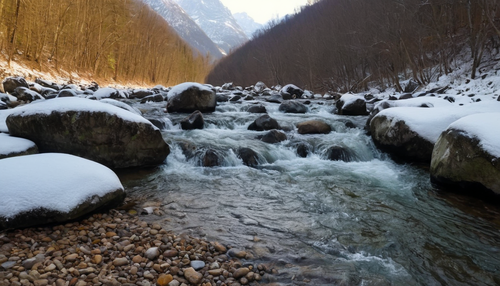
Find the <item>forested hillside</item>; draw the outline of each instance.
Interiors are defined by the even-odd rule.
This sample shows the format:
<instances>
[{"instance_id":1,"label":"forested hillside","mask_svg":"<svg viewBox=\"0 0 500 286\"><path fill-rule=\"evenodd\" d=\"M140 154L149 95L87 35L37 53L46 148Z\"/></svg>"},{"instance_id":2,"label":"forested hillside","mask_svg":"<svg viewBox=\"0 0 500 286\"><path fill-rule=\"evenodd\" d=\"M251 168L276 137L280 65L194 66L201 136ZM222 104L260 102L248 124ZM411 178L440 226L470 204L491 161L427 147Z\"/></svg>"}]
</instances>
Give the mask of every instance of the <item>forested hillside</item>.
<instances>
[{"instance_id":1,"label":"forested hillside","mask_svg":"<svg viewBox=\"0 0 500 286\"><path fill-rule=\"evenodd\" d=\"M9 63L13 60L23 62L38 70L45 71L51 70L84 73L95 79L112 79L119 82L127 82L131 81L141 83L170 85L186 81L203 81L209 69L209 61L202 56L194 56L189 46L185 44L161 17L140 1L128 0L0 0L0 48L4 57Z\"/></svg>"},{"instance_id":2,"label":"forested hillside","mask_svg":"<svg viewBox=\"0 0 500 286\"><path fill-rule=\"evenodd\" d=\"M400 76L412 78L422 84L428 83L436 75L450 72L452 62L459 54L471 59L470 73L473 79L478 73L477 69L484 57L498 54L500 41L500 1L495 0L323 0L311 6L304 7L302 12L281 22L270 26L252 40L229 56L221 60L207 78L207 82L217 84L232 81L239 85L248 86L261 80L271 85L293 83L309 89L320 91L338 91L342 92L364 90L369 82L375 82L384 86L392 86L401 91Z\"/></svg>"}]
</instances>

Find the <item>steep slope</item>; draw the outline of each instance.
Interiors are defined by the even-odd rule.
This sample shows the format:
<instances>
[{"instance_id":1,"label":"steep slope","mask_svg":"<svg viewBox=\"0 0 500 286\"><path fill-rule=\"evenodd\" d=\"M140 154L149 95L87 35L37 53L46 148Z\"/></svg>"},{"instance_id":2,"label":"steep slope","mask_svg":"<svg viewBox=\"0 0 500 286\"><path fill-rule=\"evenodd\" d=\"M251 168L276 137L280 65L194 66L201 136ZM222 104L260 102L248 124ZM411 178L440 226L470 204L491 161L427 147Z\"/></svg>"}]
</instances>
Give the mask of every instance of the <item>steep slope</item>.
<instances>
[{"instance_id":1,"label":"steep slope","mask_svg":"<svg viewBox=\"0 0 500 286\"><path fill-rule=\"evenodd\" d=\"M253 33L256 31L263 28L263 25L259 23L255 22L255 20L249 16L246 12L241 12L243 13L236 13L233 15L237 22L243 30L247 36L248 38L252 38Z\"/></svg>"},{"instance_id":2,"label":"steep slope","mask_svg":"<svg viewBox=\"0 0 500 286\"><path fill-rule=\"evenodd\" d=\"M170 24L179 35L183 39L192 47L205 55L208 53L215 59L219 59L223 56L218 47L205 33L189 16L174 0L142 0L147 4Z\"/></svg>"},{"instance_id":3,"label":"steep slope","mask_svg":"<svg viewBox=\"0 0 500 286\"><path fill-rule=\"evenodd\" d=\"M240 46L249 40L248 38L236 21L229 9L222 4L219 0L177 0L178 3L205 32L212 41L217 44L223 53L228 54L231 50Z\"/></svg>"}]
</instances>

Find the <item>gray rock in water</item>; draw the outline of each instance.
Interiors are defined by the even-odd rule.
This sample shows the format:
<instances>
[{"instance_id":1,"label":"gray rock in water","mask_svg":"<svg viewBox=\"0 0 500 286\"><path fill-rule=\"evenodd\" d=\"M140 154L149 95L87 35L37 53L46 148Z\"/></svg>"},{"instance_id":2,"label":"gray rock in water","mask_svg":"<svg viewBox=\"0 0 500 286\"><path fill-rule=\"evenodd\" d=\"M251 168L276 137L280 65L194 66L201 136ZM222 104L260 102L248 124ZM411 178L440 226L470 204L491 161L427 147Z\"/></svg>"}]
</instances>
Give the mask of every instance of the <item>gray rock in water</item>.
<instances>
[{"instance_id":1,"label":"gray rock in water","mask_svg":"<svg viewBox=\"0 0 500 286\"><path fill-rule=\"evenodd\" d=\"M251 113L267 113L265 106L264 106L260 104L256 105L246 106L242 108L242 111L245 111Z\"/></svg>"},{"instance_id":2,"label":"gray rock in water","mask_svg":"<svg viewBox=\"0 0 500 286\"><path fill-rule=\"evenodd\" d=\"M204 127L204 121L203 114L199 111L197 110L187 117L182 120L181 119L180 125L181 123L181 128L184 130L203 129Z\"/></svg>"},{"instance_id":3,"label":"gray rock in water","mask_svg":"<svg viewBox=\"0 0 500 286\"><path fill-rule=\"evenodd\" d=\"M350 151L343 147L337 146L332 146L327 150L326 155L327 159L334 161L341 161L348 162L355 161L353 156Z\"/></svg>"},{"instance_id":4,"label":"gray rock in water","mask_svg":"<svg viewBox=\"0 0 500 286\"><path fill-rule=\"evenodd\" d=\"M308 108L303 104L299 102L295 101L291 101L287 100L282 103L279 108L279 111L286 113L306 113L308 110Z\"/></svg>"},{"instance_id":5,"label":"gray rock in water","mask_svg":"<svg viewBox=\"0 0 500 286\"><path fill-rule=\"evenodd\" d=\"M238 157L242 159L243 163L247 166L251 167L255 167L258 166L258 154L253 150L249 148L240 148L238 151Z\"/></svg>"},{"instance_id":6,"label":"gray rock in water","mask_svg":"<svg viewBox=\"0 0 500 286\"><path fill-rule=\"evenodd\" d=\"M219 156L215 150L211 149L208 149L204 154L202 160L202 166L205 167L213 167L220 166L221 162L221 158L220 160Z\"/></svg>"},{"instance_id":7,"label":"gray rock in water","mask_svg":"<svg viewBox=\"0 0 500 286\"><path fill-rule=\"evenodd\" d=\"M271 130L262 137L261 140L262 141L266 143L273 144L281 142L287 140L287 137L285 133L275 130Z\"/></svg>"},{"instance_id":8,"label":"gray rock in water","mask_svg":"<svg viewBox=\"0 0 500 286\"><path fill-rule=\"evenodd\" d=\"M277 121L266 114L256 119L253 123L249 125L248 130L261 131L276 129L281 129L281 127Z\"/></svg>"},{"instance_id":9,"label":"gray rock in water","mask_svg":"<svg viewBox=\"0 0 500 286\"><path fill-rule=\"evenodd\" d=\"M139 116L107 104L80 98L61 98L34 104L14 113L7 118L7 125L11 134L15 136L25 138L35 142L41 152L54 152L71 154L89 159L100 163L112 168L123 168L158 165L162 163L170 152L169 146L164 141L160 131L153 126L150 122ZM80 105L91 105L91 109L78 109ZM28 116L22 112L27 108L32 110ZM126 117L116 116L124 112Z\"/></svg>"}]
</instances>

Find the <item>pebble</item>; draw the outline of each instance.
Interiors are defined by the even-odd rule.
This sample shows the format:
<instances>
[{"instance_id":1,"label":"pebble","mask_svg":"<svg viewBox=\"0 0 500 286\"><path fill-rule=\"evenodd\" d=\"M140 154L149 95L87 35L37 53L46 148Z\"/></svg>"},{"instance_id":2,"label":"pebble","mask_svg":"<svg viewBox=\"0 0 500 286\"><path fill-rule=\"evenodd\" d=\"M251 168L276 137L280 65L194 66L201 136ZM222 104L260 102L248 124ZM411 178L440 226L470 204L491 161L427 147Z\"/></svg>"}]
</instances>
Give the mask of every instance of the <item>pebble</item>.
<instances>
[{"instance_id":1,"label":"pebble","mask_svg":"<svg viewBox=\"0 0 500 286\"><path fill-rule=\"evenodd\" d=\"M235 271L234 270L233 277L237 279L238 279L245 276L250 272L249 268L243 267L244 268L240 268Z\"/></svg>"},{"instance_id":2,"label":"pebble","mask_svg":"<svg viewBox=\"0 0 500 286\"><path fill-rule=\"evenodd\" d=\"M198 260L194 260L190 262L190 266L194 268L196 270L197 270L201 269L205 267L205 262Z\"/></svg>"},{"instance_id":3,"label":"pebble","mask_svg":"<svg viewBox=\"0 0 500 286\"><path fill-rule=\"evenodd\" d=\"M12 231L0 231L0 285L82 286L91 285L151 285L186 286L190 285L217 286L242 285L246 278L248 284L261 280L264 273L278 273L273 269L260 265L259 273L253 273L249 267L246 276L238 256L248 258L245 251L245 257L236 249L232 249L233 258L226 256L227 248L222 244L184 235L178 236L161 228L160 224L144 222L124 211L111 210L108 214L96 214L80 221L47 227L30 228Z\"/></svg>"}]
</instances>

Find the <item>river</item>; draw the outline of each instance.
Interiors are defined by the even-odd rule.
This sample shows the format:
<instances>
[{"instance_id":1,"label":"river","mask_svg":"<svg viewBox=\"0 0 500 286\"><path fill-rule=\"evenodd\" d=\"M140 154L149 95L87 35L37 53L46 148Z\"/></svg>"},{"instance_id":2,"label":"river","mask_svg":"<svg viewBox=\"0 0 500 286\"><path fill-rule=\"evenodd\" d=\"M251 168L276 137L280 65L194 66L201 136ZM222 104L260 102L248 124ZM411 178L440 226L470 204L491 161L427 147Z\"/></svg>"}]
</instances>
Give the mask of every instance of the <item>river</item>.
<instances>
[{"instance_id":1,"label":"river","mask_svg":"<svg viewBox=\"0 0 500 286\"><path fill-rule=\"evenodd\" d=\"M269 115L276 120L286 129L289 140L276 144L267 144L255 138L267 132L248 131L247 127L261 115L240 111L257 101L219 104L214 114L204 114L206 129L186 131L180 129L179 121L187 114L166 114L161 110L165 103L133 104L144 112L146 117L162 120L167 125L161 133L172 148L165 164L156 169L121 176L128 195L139 200L158 203L164 215L160 216L150 215L167 229L213 240L245 250L255 256L249 263L265 262L279 270L279 274L267 277L267 282L275 282L281 285L500 285L500 208L475 199L439 191L431 186L428 171L421 167L397 163L376 149L371 138L362 130L367 118L363 116L348 117L333 114L333 101L312 100L307 114L286 114L278 111L279 104L258 101L266 106ZM326 121L334 131L326 135L299 135L294 124L311 119ZM236 155L240 147L247 147L259 153L259 166L255 168L246 167ZM350 150L354 159L350 162L327 160L327 149L332 146L339 146ZM211 148L222 159L221 166L209 168L201 166L200 153ZM296 154L297 143L304 143L312 150L305 159ZM181 147L191 141L197 149L187 158ZM352 122L357 128L346 128L346 121Z\"/></svg>"}]
</instances>

